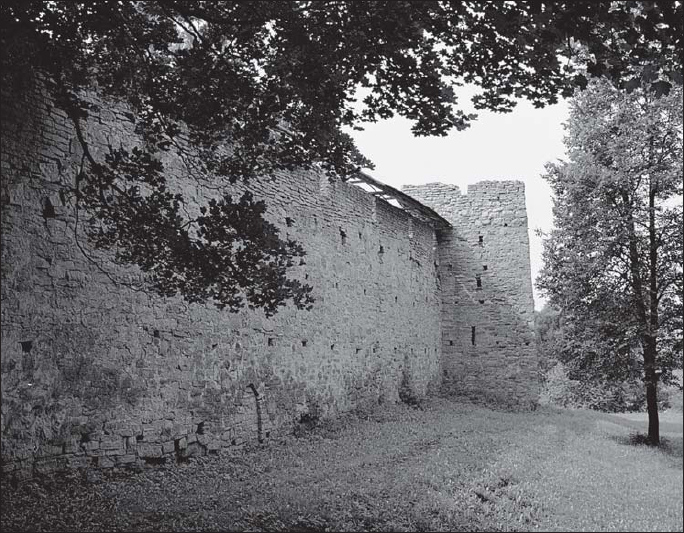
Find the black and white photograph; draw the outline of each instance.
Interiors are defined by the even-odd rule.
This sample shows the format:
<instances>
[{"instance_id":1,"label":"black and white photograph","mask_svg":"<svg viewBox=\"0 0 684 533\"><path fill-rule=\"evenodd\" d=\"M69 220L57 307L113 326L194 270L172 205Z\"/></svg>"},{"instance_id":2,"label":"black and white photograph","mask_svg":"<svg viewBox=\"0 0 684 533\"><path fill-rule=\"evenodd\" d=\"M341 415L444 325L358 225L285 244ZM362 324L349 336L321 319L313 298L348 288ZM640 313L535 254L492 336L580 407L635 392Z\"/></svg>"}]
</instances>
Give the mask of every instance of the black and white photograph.
<instances>
[{"instance_id":1,"label":"black and white photograph","mask_svg":"<svg viewBox=\"0 0 684 533\"><path fill-rule=\"evenodd\" d=\"M682 1L210 0L3 0L0 4L0 217L1 223L0 528L1 532L420 532L437 531L680 532L684 531L683 362L684 283L683 120L684 7Z\"/></svg>"}]
</instances>

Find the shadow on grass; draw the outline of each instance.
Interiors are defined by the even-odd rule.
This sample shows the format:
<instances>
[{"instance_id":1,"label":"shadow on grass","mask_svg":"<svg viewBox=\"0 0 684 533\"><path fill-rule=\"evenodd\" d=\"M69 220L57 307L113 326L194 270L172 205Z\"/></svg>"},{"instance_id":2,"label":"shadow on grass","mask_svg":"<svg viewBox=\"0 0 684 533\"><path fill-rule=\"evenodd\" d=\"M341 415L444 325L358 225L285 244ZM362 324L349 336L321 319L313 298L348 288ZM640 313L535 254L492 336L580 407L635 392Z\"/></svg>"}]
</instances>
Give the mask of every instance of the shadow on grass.
<instances>
[{"instance_id":1,"label":"shadow on grass","mask_svg":"<svg viewBox=\"0 0 684 533\"><path fill-rule=\"evenodd\" d=\"M654 450L658 450L667 455L680 460L680 468L681 462L684 456L684 445L682 437L661 437L660 445L656 447L652 447ZM647 435L642 433L630 433L629 435L611 436L610 438L619 444L633 446L651 446Z\"/></svg>"}]
</instances>

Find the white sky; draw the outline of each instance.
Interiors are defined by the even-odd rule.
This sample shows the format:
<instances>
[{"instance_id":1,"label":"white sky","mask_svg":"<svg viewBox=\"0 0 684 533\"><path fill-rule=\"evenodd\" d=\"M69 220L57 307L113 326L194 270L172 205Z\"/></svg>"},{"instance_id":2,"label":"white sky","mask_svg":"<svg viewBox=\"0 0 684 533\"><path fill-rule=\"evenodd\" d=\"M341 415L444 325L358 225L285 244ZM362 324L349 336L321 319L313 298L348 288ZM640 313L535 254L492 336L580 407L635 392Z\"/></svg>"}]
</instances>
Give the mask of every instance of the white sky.
<instances>
[{"instance_id":1,"label":"white sky","mask_svg":"<svg viewBox=\"0 0 684 533\"><path fill-rule=\"evenodd\" d=\"M398 117L366 125L364 131L349 131L362 153L375 163L376 168L368 173L382 182L400 189L404 184L419 184L437 181L457 185L466 193L468 184L488 179L497 180L519 179L525 183L531 253L532 276L534 281L541 266L541 240L535 233L535 229L550 230L552 226L552 205L550 187L541 177L545 163L565 157L563 122L569 117L566 101L537 110L528 101L520 101L513 112L506 114L478 111L479 118L465 131L455 131L445 137L414 137L410 131L411 121ZM469 97L474 91L463 88L460 93L460 103L465 112L473 112ZM535 287L534 292L535 308L540 309L544 303Z\"/></svg>"}]
</instances>

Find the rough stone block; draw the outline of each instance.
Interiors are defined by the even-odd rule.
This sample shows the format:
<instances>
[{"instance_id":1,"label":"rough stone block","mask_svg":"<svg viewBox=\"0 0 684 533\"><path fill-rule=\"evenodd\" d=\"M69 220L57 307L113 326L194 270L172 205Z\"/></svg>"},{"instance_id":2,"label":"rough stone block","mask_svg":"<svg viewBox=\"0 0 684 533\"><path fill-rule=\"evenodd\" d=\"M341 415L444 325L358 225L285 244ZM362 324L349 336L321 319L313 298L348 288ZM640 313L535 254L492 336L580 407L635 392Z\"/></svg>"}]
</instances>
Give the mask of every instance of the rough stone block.
<instances>
[{"instance_id":1,"label":"rough stone block","mask_svg":"<svg viewBox=\"0 0 684 533\"><path fill-rule=\"evenodd\" d=\"M102 439L100 442L100 448L106 450L114 450L123 448L124 444L122 437L116 436L111 437Z\"/></svg>"},{"instance_id":2,"label":"rough stone block","mask_svg":"<svg viewBox=\"0 0 684 533\"><path fill-rule=\"evenodd\" d=\"M88 467L91 463L90 458L85 456L80 456L76 457L68 457L68 468L84 468Z\"/></svg>"},{"instance_id":3,"label":"rough stone block","mask_svg":"<svg viewBox=\"0 0 684 533\"><path fill-rule=\"evenodd\" d=\"M113 468L115 464L115 462L112 458L105 456L103 456L98 458L97 466L101 468Z\"/></svg>"},{"instance_id":4,"label":"rough stone block","mask_svg":"<svg viewBox=\"0 0 684 533\"><path fill-rule=\"evenodd\" d=\"M162 446L157 444L142 443L137 446L137 456L144 458L156 458L162 456Z\"/></svg>"},{"instance_id":5,"label":"rough stone block","mask_svg":"<svg viewBox=\"0 0 684 533\"><path fill-rule=\"evenodd\" d=\"M82 446L85 450L90 452L93 451L98 450L100 447L100 442L98 441L90 441L82 444Z\"/></svg>"}]
</instances>

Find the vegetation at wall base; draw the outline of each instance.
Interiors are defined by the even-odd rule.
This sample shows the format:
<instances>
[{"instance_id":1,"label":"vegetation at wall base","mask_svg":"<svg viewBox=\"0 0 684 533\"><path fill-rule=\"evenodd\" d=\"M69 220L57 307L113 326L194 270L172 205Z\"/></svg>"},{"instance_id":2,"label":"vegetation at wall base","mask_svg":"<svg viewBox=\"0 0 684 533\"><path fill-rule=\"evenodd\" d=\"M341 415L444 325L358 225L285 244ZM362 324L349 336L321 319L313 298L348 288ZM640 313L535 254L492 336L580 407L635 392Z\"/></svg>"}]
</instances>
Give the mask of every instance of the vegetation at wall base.
<instances>
[{"instance_id":1,"label":"vegetation at wall base","mask_svg":"<svg viewBox=\"0 0 684 533\"><path fill-rule=\"evenodd\" d=\"M24 482L12 488L9 476L2 477L2 531L161 531L293 531L682 531L682 416L663 418L663 447L644 446L645 415L615 415L579 410L573 411L543 407L534 412L506 412L434 397L419 410L401 403L355 417L347 415L336 421L326 420L299 437L242 449L232 454L194 458L182 464L148 467L139 472L91 471Z\"/></svg>"}]
</instances>

